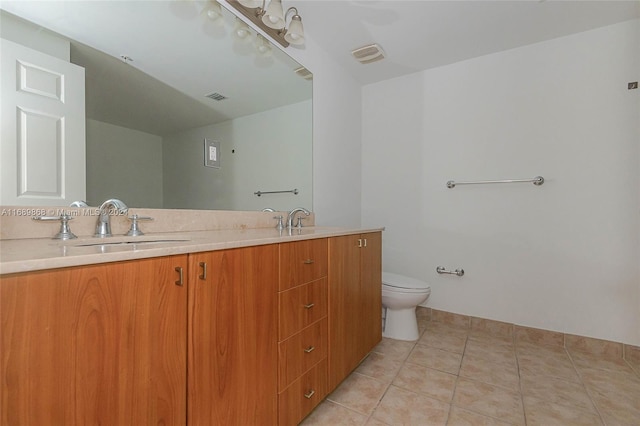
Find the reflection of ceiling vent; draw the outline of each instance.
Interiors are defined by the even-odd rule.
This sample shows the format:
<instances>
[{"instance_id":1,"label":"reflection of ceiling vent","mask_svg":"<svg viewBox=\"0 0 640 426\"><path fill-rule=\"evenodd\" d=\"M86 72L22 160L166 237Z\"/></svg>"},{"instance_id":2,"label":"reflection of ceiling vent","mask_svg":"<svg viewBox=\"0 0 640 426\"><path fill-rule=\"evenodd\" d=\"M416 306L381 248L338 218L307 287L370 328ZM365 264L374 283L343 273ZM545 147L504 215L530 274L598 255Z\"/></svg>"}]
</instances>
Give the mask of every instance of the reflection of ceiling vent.
<instances>
[{"instance_id":1,"label":"reflection of ceiling vent","mask_svg":"<svg viewBox=\"0 0 640 426\"><path fill-rule=\"evenodd\" d=\"M223 95L216 92L206 95L205 96L214 100L219 101L226 99L227 99L227 97Z\"/></svg>"},{"instance_id":2,"label":"reflection of ceiling vent","mask_svg":"<svg viewBox=\"0 0 640 426\"><path fill-rule=\"evenodd\" d=\"M293 71L297 74L297 75L305 79L310 80L313 78L313 74L307 69L304 67L300 67Z\"/></svg>"},{"instance_id":3,"label":"reflection of ceiling vent","mask_svg":"<svg viewBox=\"0 0 640 426\"><path fill-rule=\"evenodd\" d=\"M355 59L364 64L366 64L381 60L385 57L384 52L379 45L375 44L371 44L354 50L351 52Z\"/></svg>"}]
</instances>

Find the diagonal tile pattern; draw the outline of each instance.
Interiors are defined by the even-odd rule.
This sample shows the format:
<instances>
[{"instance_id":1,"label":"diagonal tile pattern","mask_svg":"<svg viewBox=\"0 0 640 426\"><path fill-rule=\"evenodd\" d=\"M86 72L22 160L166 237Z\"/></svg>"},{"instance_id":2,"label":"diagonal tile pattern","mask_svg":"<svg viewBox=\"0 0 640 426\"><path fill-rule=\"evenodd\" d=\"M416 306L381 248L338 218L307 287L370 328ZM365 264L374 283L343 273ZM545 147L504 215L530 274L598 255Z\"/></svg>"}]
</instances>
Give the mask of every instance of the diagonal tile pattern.
<instances>
[{"instance_id":1,"label":"diagonal tile pattern","mask_svg":"<svg viewBox=\"0 0 640 426\"><path fill-rule=\"evenodd\" d=\"M353 373L303 421L301 425L365 425L369 426L400 425L430 426L435 425L527 425L561 426L584 425L640 425L640 351L635 347L623 347L619 344L512 325L504 323L435 311L426 313L424 308L419 308L418 317L421 336L415 343L384 338ZM630 356L623 358L624 351Z\"/></svg>"}]
</instances>

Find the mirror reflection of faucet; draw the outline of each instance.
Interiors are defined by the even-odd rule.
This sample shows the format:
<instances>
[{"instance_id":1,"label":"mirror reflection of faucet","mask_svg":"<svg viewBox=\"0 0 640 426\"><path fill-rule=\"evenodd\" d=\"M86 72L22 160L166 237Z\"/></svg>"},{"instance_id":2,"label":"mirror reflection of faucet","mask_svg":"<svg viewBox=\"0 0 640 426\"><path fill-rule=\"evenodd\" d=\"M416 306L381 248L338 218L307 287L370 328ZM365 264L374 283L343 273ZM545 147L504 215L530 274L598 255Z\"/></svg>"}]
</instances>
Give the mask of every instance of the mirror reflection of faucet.
<instances>
[{"instance_id":1,"label":"mirror reflection of faucet","mask_svg":"<svg viewBox=\"0 0 640 426\"><path fill-rule=\"evenodd\" d=\"M284 228L283 220L283 216L281 215L277 216L275 216L272 218L277 219L277 223L276 228L277 229L281 232Z\"/></svg>"},{"instance_id":2,"label":"mirror reflection of faucet","mask_svg":"<svg viewBox=\"0 0 640 426\"><path fill-rule=\"evenodd\" d=\"M287 218L287 228L291 229L294 228L293 222L295 217L296 213L301 212L308 216L312 213L306 209L302 207L297 207L290 211ZM302 223L302 217L300 217L296 225L297 228L301 228L303 226Z\"/></svg>"}]
</instances>

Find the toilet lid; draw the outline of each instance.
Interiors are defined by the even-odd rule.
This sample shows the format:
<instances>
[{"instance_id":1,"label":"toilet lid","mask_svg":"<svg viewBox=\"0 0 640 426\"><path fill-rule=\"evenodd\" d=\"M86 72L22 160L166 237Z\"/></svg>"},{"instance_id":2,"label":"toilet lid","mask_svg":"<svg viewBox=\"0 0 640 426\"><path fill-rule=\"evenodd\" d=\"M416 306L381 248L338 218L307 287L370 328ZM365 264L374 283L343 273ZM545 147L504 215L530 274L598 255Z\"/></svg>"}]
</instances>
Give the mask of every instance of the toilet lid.
<instances>
[{"instance_id":1,"label":"toilet lid","mask_svg":"<svg viewBox=\"0 0 640 426\"><path fill-rule=\"evenodd\" d=\"M410 289L421 290L430 289L430 286L426 282L413 278L397 274L391 273L383 272L382 277L382 283L387 286L392 287L404 289Z\"/></svg>"}]
</instances>

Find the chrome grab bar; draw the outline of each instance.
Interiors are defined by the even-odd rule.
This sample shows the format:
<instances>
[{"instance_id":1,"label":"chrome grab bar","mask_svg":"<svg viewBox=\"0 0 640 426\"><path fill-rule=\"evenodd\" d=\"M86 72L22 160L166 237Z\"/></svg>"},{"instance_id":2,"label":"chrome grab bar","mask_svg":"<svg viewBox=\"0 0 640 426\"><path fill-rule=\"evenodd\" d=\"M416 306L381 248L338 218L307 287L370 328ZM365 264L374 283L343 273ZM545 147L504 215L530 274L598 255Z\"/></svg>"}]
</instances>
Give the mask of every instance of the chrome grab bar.
<instances>
[{"instance_id":1,"label":"chrome grab bar","mask_svg":"<svg viewBox=\"0 0 640 426\"><path fill-rule=\"evenodd\" d=\"M259 197L264 194L268 194L285 193L292 193L296 196L299 192L296 187L296 189L291 190L273 191L257 191L253 193Z\"/></svg>"},{"instance_id":2,"label":"chrome grab bar","mask_svg":"<svg viewBox=\"0 0 640 426\"><path fill-rule=\"evenodd\" d=\"M447 274L456 275L460 277L464 276L464 270L460 268L461 269L457 269L454 271L447 270L443 267L442 266L438 266L435 271L439 274Z\"/></svg>"},{"instance_id":3,"label":"chrome grab bar","mask_svg":"<svg viewBox=\"0 0 640 426\"><path fill-rule=\"evenodd\" d=\"M446 187L451 189L458 185L484 184L503 183L512 183L531 182L538 187L544 183L544 178L541 176L537 176L531 179L522 179L500 180L471 181L459 182L451 180L446 183Z\"/></svg>"}]
</instances>

